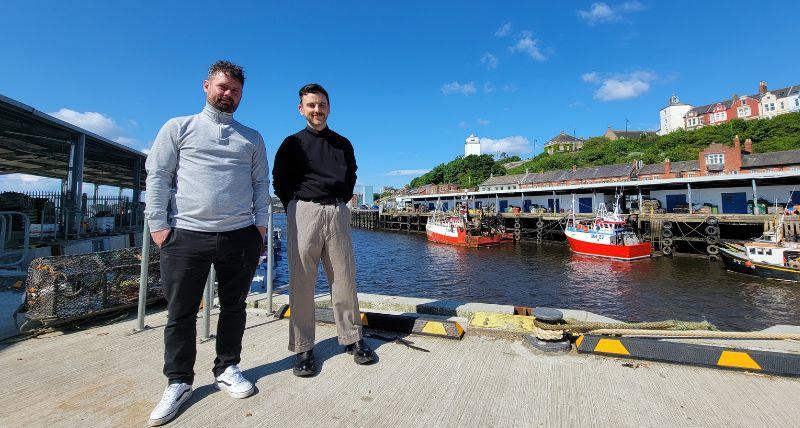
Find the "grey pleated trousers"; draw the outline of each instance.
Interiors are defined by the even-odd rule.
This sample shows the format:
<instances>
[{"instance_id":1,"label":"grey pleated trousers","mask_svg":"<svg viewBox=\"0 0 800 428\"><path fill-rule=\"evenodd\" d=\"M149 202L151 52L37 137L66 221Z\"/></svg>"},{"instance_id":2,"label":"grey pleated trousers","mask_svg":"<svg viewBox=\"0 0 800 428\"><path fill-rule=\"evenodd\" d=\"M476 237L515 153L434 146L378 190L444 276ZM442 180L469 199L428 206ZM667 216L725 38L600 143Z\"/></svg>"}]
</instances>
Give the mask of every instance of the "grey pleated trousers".
<instances>
[{"instance_id":1,"label":"grey pleated trousers","mask_svg":"<svg viewBox=\"0 0 800 428\"><path fill-rule=\"evenodd\" d=\"M355 279L355 266L350 224L351 216L350 210L345 204L325 205L306 201L292 200L287 207L287 248L290 288L290 309L289 350L298 353L313 349L315 337L315 310L314 297L319 263L321 259L328 280L339 343L345 346L356 342L362 338L361 317L358 302Z\"/></svg>"}]
</instances>

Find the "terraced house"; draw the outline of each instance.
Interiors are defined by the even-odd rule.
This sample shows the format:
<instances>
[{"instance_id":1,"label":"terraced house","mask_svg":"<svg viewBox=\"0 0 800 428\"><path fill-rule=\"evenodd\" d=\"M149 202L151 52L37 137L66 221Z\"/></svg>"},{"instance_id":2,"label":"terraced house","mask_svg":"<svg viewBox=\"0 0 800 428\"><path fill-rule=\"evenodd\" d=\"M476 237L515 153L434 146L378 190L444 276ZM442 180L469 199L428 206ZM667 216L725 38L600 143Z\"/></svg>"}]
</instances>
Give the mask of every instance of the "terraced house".
<instances>
[{"instance_id":1,"label":"terraced house","mask_svg":"<svg viewBox=\"0 0 800 428\"><path fill-rule=\"evenodd\" d=\"M721 124L737 118L746 120L762 118L770 118L783 114L800 111L800 85L795 85L772 91L768 90L766 82L762 81L759 84L759 92L753 95L741 96L733 95L731 99L692 108L685 113L684 120L684 128L690 130L696 129L705 126Z\"/></svg>"}]
</instances>

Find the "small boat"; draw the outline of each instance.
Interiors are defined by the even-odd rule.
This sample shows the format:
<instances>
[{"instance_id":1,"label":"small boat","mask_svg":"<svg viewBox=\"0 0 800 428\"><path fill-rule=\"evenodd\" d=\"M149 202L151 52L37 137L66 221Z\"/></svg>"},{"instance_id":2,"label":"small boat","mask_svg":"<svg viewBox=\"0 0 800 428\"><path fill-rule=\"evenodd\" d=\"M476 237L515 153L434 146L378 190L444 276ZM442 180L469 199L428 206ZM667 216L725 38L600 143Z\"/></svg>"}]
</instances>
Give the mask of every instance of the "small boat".
<instances>
[{"instance_id":1,"label":"small boat","mask_svg":"<svg viewBox=\"0 0 800 428\"><path fill-rule=\"evenodd\" d=\"M434 211L426 224L426 233L429 241L446 244L470 247L486 247L514 243L513 234L506 233L500 221L493 217L479 216L471 219L465 203L457 214L441 212L438 208Z\"/></svg>"},{"instance_id":2,"label":"small boat","mask_svg":"<svg viewBox=\"0 0 800 428\"><path fill-rule=\"evenodd\" d=\"M268 253L267 242L264 242L264 250L260 256L256 271L252 280L250 290L253 292L259 292L267 289L267 281L269 269L268 264ZM272 250L274 255L273 260L273 269L271 271L273 282L276 276L277 264L281 259L281 250L282 246L281 241L281 230L277 228L273 230L273 246Z\"/></svg>"},{"instance_id":3,"label":"small boat","mask_svg":"<svg viewBox=\"0 0 800 428\"><path fill-rule=\"evenodd\" d=\"M573 252L580 254L623 260L633 260L651 257L651 244L643 241L621 215L617 204L613 213L608 212L603 202L599 204L597 217L592 220L579 220L575 219L574 200L573 209L569 215L565 229L565 234Z\"/></svg>"},{"instance_id":4,"label":"small boat","mask_svg":"<svg viewBox=\"0 0 800 428\"><path fill-rule=\"evenodd\" d=\"M739 273L777 280L796 282L800 282L800 243L794 242L787 242L782 235L783 225L783 215L775 229L765 233L760 237L745 243L741 246L728 245L720 248L720 255L727 270Z\"/></svg>"}]
</instances>

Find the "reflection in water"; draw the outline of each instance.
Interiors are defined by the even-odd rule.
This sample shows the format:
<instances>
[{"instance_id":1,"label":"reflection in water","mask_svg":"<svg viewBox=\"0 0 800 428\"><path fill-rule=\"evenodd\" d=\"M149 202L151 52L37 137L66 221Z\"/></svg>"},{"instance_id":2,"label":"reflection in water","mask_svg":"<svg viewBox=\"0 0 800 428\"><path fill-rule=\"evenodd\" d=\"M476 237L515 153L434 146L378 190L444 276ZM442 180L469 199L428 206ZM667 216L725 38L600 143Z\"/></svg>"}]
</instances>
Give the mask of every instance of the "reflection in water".
<instances>
[{"instance_id":1,"label":"reflection in water","mask_svg":"<svg viewBox=\"0 0 800 428\"><path fill-rule=\"evenodd\" d=\"M423 234L370 231L355 229L353 235L359 292L527 306L545 306L586 310L619 319L633 321L670 319L707 320L724 329L758 329L777 324L800 324L800 284L775 282L726 272L721 264L698 258L661 258L624 262L572 254L567 246L556 244L535 245L526 243L494 248L464 248L428 242ZM278 283L287 281L288 276L285 256L278 266ZM327 291L324 274L320 273L318 291ZM285 216L276 216L276 224L285 230Z\"/></svg>"}]
</instances>

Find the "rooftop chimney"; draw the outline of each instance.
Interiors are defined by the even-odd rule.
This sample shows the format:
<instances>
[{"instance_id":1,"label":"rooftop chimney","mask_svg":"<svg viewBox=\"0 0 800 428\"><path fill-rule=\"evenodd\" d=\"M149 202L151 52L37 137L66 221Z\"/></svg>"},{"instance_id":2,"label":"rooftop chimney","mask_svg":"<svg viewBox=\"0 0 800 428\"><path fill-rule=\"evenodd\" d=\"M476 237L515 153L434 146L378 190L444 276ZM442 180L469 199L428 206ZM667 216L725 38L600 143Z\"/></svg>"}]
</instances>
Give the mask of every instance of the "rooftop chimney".
<instances>
[{"instance_id":1,"label":"rooftop chimney","mask_svg":"<svg viewBox=\"0 0 800 428\"><path fill-rule=\"evenodd\" d=\"M763 95L764 94L767 92L767 83L764 81L760 81L759 84L759 93Z\"/></svg>"},{"instance_id":2,"label":"rooftop chimney","mask_svg":"<svg viewBox=\"0 0 800 428\"><path fill-rule=\"evenodd\" d=\"M741 148L740 139L738 135L739 134L735 135L733 139L734 147L735 148L737 153L739 153L741 152Z\"/></svg>"},{"instance_id":3,"label":"rooftop chimney","mask_svg":"<svg viewBox=\"0 0 800 428\"><path fill-rule=\"evenodd\" d=\"M666 158L664 162L664 170L665 178L668 178L671 173L671 162L669 158Z\"/></svg>"},{"instance_id":4,"label":"rooftop chimney","mask_svg":"<svg viewBox=\"0 0 800 428\"><path fill-rule=\"evenodd\" d=\"M746 152L751 154L753 153L752 148L752 140L749 138L747 138L744 145L745 149Z\"/></svg>"},{"instance_id":5,"label":"rooftop chimney","mask_svg":"<svg viewBox=\"0 0 800 428\"><path fill-rule=\"evenodd\" d=\"M572 170L575 171L577 170L577 166L573 164L572 166Z\"/></svg>"}]
</instances>

